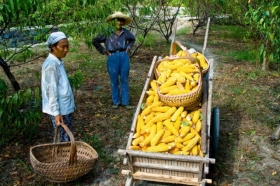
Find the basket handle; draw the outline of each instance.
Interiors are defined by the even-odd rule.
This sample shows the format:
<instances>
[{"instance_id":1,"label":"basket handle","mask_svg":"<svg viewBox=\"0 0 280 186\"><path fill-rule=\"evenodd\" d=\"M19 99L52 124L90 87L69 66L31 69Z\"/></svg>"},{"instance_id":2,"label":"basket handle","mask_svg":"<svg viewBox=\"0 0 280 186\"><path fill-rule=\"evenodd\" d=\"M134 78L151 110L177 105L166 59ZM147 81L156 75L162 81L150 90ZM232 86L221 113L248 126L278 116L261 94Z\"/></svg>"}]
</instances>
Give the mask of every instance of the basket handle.
<instances>
[{"instance_id":1,"label":"basket handle","mask_svg":"<svg viewBox=\"0 0 280 186\"><path fill-rule=\"evenodd\" d=\"M74 165L72 164L77 163L77 152L76 143L73 135L70 129L63 123L61 123L59 127L58 125L56 128L55 143L58 143L59 142L60 128L61 127L63 127L66 132L70 138L71 144L70 152L69 157L69 165Z\"/></svg>"},{"instance_id":2,"label":"basket handle","mask_svg":"<svg viewBox=\"0 0 280 186\"><path fill-rule=\"evenodd\" d=\"M187 56L185 57L188 57L193 58L189 52L188 51L186 47L181 44L182 43L178 41L174 41L173 43L172 41L170 52L171 57L172 55L176 55L177 52L176 47L177 45L185 52Z\"/></svg>"}]
</instances>

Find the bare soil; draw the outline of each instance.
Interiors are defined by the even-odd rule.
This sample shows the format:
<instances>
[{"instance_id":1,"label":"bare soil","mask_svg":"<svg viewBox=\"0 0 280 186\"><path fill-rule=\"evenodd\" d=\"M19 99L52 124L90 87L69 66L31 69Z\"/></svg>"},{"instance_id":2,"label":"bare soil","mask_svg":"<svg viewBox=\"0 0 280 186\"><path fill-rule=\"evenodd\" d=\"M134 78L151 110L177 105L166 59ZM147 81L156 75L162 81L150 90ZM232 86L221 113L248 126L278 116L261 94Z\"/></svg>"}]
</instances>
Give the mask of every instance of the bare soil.
<instances>
[{"instance_id":1,"label":"bare soil","mask_svg":"<svg viewBox=\"0 0 280 186\"><path fill-rule=\"evenodd\" d=\"M227 186L256 185L280 185L280 154L279 141L272 141L271 136L278 123L280 107L279 88L280 82L279 73L273 70L260 75L261 67L260 63L251 63L237 61L232 57L226 55L232 51L247 50L245 41L230 39L221 40L219 36L210 31L206 57L214 59L213 99L212 106L217 106L220 111L220 138L218 155L215 166L209 175L213 180L213 185ZM68 58L64 59L69 75L80 68L85 75L85 81L75 93L77 109L74 114L74 129L73 133L76 140L86 141L98 150L100 157L94 169L84 176L75 181L64 184L53 183L36 174L32 169L29 158L29 147L39 144L51 143L53 138L53 128L48 116L43 115L40 123L38 132L31 142L27 142L23 136L18 136L0 151L0 185L10 186L31 185L65 185L120 186L125 185L126 177L120 173L124 169L128 169L123 163L123 157L117 154L118 149L125 149L135 109L128 110L122 107L115 109L111 109L110 86L104 58L104 65L98 66L94 64L96 57L100 55L94 50L80 44L79 52L89 56L91 64L83 63L83 59ZM161 42L150 47L146 46L142 47L131 59L130 85L131 93L131 105L137 106L152 60L154 56L166 56L170 44L165 44ZM22 73L17 73L16 77L23 88L29 86L40 85L40 80L34 78L34 72L40 73L40 67L45 58L42 58L32 64L26 65L20 69ZM189 48L196 46L199 51L203 44L205 30L200 30L194 37L190 32L176 38ZM138 182L138 185L172 185L147 182ZM263 116L252 117L249 113L262 110ZM234 87L240 87L246 81L241 91ZM15 74L18 69L12 69ZM250 79L252 74L258 74Z\"/></svg>"}]
</instances>

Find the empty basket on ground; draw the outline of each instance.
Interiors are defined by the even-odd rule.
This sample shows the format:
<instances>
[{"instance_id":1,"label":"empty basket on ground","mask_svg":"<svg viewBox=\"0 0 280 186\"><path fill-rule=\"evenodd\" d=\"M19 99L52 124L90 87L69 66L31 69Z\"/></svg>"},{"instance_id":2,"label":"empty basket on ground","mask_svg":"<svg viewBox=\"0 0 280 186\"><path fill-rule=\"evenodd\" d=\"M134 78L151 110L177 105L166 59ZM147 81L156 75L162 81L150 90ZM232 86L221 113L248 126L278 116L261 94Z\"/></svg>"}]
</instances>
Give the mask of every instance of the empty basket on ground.
<instances>
[{"instance_id":1,"label":"empty basket on ground","mask_svg":"<svg viewBox=\"0 0 280 186\"><path fill-rule=\"evenodd\" d=\"M67 133L70 137L71 142L58 142L59 135L59 131L60 127L57 127L55 139L55 143L49 144L45 144L34 146L30 148L30 159L32 166L36 173L37 173L49 180L53 182L67 182L75 180L82 176L86 174L93 168L98 156L97 152L89 145L85 142L75 141L72 133L68 127L64 124L60 125L65 129Z\"/></svg>"}]
</instances>

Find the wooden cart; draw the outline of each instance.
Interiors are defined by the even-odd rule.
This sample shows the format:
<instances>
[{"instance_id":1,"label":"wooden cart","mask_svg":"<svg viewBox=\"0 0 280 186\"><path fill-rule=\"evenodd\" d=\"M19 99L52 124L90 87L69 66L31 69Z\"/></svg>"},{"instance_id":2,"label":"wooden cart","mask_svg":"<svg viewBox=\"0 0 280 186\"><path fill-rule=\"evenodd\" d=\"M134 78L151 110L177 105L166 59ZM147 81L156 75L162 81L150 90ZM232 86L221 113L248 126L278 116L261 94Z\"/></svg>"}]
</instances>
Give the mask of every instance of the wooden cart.
<instances>
[{"instance_id":1,"label":"wooden cart","mask_svg":"<svg viewBox=\"0 0 280 186\"><path fill-rule=\"evenodd\" d=\"M211 108L212 92L213 66L214 59L210 59L208 60L210 67L208 73L204 76L203 83L202 112L205 117L203 120L201 134L202 140L201 149L205 156L205 157L184 155L177 155L165 153L152 153L133 150L129 150L136 129L137 117L141 111L141 104L145 101L147 96L146 92L150 87L150 83L155 77L153 69L156 62L161 57L154 56L139 102L135 112L127 145L125 150L119 149L118 153L124 156L124 164L128 166L128 170L122 170L122 174L127 175L126 186L134 185L136 180L142 180L167 183L189 185L206 185L206 183L212 183L212 179L207 179L206 175L209 174L210 163L215 164L215 157L217 153L219 130L219 108Z\"/></svg>"}]
</instances>

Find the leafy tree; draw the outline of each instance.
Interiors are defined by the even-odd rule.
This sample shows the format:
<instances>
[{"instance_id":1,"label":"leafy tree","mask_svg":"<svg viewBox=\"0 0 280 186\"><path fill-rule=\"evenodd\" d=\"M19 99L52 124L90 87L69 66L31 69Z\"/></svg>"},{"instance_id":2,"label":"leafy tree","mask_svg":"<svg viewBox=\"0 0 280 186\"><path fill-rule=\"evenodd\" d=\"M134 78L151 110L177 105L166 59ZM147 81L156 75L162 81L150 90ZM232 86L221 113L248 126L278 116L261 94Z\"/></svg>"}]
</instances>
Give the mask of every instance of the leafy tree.
<instances>
[{"instance_id":1,"label":"leafy tree","mask_svg":"<svg viewBox=\"0 0 280 186\"><path fill-rule=\"evenodd\" d=\"M269 68L270 61L272 61L280 63L280 26L280 9L279 2L275 0L267 1L260 0L250 4L250 8L246 15L249 24L252 30L257 33L261 41L260 48L259 46L260 54L260 58L263 63L262 70L268 70Z\"/></svg>"}]
</instances>

